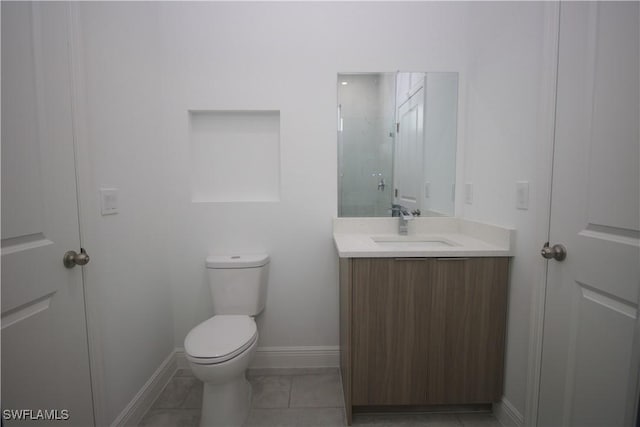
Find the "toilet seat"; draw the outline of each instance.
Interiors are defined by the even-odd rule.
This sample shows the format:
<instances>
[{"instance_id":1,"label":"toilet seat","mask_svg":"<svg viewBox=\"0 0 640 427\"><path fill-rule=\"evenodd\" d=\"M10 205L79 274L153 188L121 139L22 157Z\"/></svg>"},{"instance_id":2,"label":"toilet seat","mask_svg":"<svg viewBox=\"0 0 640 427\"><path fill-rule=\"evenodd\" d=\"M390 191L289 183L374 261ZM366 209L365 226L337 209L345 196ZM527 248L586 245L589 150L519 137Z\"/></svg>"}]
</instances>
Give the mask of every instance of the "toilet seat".
<instances>
[{"instance_id":1,"label":"toilet seat","mask_svg":"<svg viewBox=\"0 0 640 427\"><path fill-rule=\"evenodd\" d=\"M200 324L191 330L185 339L185 351L187 359L196 364L205 365L218 364L232 359L242 353L256 341L258 336L257 328L254 319L245 315L216 315Z\"/></svg>"}]
</instances>

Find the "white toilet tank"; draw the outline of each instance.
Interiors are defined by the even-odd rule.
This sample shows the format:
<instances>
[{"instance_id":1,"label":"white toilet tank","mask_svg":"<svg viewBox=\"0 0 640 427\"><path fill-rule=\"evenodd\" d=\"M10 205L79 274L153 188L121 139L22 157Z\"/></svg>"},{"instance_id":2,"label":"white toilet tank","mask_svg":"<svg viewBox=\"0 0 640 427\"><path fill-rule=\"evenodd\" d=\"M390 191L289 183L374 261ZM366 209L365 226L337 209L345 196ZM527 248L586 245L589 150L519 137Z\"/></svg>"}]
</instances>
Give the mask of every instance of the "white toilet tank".
<instances>
[{"instance_id":1,"label":"white toilet tank","mask_svg":"<svg viewBox=\"0 0 640 427\"><path fill-rule=\"evenodd\" d=\"M205 259L213 302L213 315L219 315L234 314L254 316L260 313L264 308L266 298L270 257L264 253L257 255L244 255L210 256Z\"/></svg>"}]
</instances>

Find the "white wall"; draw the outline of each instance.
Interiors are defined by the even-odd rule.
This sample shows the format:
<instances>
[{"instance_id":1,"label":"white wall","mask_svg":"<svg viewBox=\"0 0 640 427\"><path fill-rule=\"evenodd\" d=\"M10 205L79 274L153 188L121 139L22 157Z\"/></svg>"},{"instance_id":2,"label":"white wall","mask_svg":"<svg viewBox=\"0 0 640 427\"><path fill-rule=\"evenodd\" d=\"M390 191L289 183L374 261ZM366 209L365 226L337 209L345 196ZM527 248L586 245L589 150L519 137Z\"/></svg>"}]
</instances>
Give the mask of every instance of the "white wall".
<instances>
[{"instance_id":1,"label":"white wall","mask_svg":"<svg viewBox=\"0 0 640 427\"><path fill-rule=\"evenodd\" d=\"M529 325L532 290L538 277L537 271L544 262L540 256L537 240L546 234L546 230L537 229L540 217L549 208L536 203L548 191L542 183L536 181L540 170L549 166L540 163L539 146L547 143L548 123L546 113L540 107L548 94L544 92L545 79L552 70L545 68L548 61L545 43L545 6L541 3L504 2L500 3L475 3L470 6L469 37L469 52L466 85L466 135L464 182L473 183L473 203L462 205L461 217L513 227L517 230L515 254L511 266L504 396L522 416L525 411L526 385L528 365ZM516 210L516 181L530 181L530 206L528 210ZM460 193L465 190L459 185Z\"/></svg>"},{"instance_id":2,"label":"white wall","mask_svg":"<svg viewBox=\"0 0 640 427\"><path fill-rule=\"evenodd\" d=\"M533 3L293 3L233 2L149 3L81 4L86 72L93 188L107 184L121 188L121 214L111 217L90 214L93 260L89 279L102 291L106 369L110 415L117 414L173 347L181 347L188 330L211 315L211 302L203 261L209 253L268 252L272 258L267 308L259 319L261 347L304 346L338 346L337 260L331 237L331 218L337 214L336 78L338 72L414 70L460 72L459 183L469 181L475 184L474 205L462 205L459 191L456 206L461 216L518 228L516 258L512 269L505 395L519 412L524 413L530 291L537 251L533 246L537 209L515 210L515 180L531 180L532 200L536 191L534 155L539 129L537 88L542 78L543 51L539 35L543 26L542 4ZM265 203L191 203L188 116L189 109L280 110L280 201Z\"/></svg>"},{"instance_id":3,"label":"white wall","mask_svg":"<svg viewBox=\"0 0 640 427\"><path fill-rule=\"evenodd\" d=\"M99 421L110 423L116 418L174 348L173 321L167 247L167 208L169 204L164 177L166 161L163 135L160 120L160 87L158 30L156 9L152 3L81 3L79 13L81 50L74 53L83 59L84 74L78 80L85 80L84 97L86 104L79 115L86 121L86 135L81 135L80 146L86 148L88 156L79 168L88 171L83 187L87 190L80 197L86 201L83 213L85 228L83 242L91 257L91 262L85 268L87 288L94 297L89 309L97 309L102 351L98 356L103 361L102 372L96 373L104 379L104 389L96 391L104 400L104 419ZM120 214L100 216L99 186L119 187Z\"/></svg>"},{"instance_id":4,"label":"white wall","mask_svg":"<svg viewBox=\"0 0 640 427\"><path fill-rule=\"evenodd\" d=\"M266 310L259 319L261 346L336 346L338 342L337 260L331 237L331 219L337 212L336 84L338 72L414 70L460 70L466 62L465 5L432 3L412 4L358 3L163 3L161 7L166 100L163 118L172 162L167 170L171 187L171 208L172 257L181 261L171 263L174 295L175 341L180 346L189 329L212 314L203 260L208 253L267 251L272 257L270 284ZM277 109L281 111L281 201L276 203L212 204L194 204L190 202L186 110L197 109Z\"/></svg>"},{"instance_id":5,"label":"white wall","mask_svg":"<svg viewBox=\"0 0 640 427\"><path fill-rule=\"evenodd\" d=\"M168 103L163 118L170 140L173 219L171 225L174 257L182 256L183 262L173 265L175 336L178 346L190 328L211 314L203 258L208 253L243 251L268 251L273 258L269 297L266 311L260 320L261 346L337 345L336 260L330 237L330 219L336 212L335 84L337 72L411 70L460 71L461 120L466 128L459 136L464 148L463 182L475 183L474 205L462 205L461 216L514 227L518 230L517 255L512 267L505 395L518 412L524 413L530 304L537 253L534 236L536 221L536 143L541 134L539 112L540 95L538 90L545 71L541 33L544 27L543 5L539 3L296 4L255 4L201 3L185 5L162 4L162 27ZM252 109L272 108L281 110L281 202L273 204L228 204L194 205L189 202L184 112L189 108ZM530 181L532 206L528 211L515 210L515 183L518 179Z\"/></svg>"}]
</instances>

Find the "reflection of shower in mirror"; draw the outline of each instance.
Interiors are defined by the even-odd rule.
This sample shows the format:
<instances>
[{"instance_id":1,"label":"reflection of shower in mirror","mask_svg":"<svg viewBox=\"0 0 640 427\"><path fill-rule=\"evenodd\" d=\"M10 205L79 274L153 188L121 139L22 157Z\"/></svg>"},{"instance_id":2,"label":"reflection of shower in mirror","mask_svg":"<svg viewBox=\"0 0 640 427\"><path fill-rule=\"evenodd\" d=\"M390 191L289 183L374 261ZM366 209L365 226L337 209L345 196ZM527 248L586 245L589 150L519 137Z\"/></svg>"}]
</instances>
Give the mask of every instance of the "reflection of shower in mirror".
<instances>
[{"instance_id":1,"label":"reflection of shower in mirror","mask_svg":"<svg viewBox=\"0 0 640 427\"><path fill-rule=\"evenodd\" d=\"M419 210L423 216L454 216L456 154L458 74L453 72L424 73L412 72L393 73L342 73L338 75L338 118L339 186L338 215L342 217L370 217L391 216L391 205L401 205L412 211Z\"/></svg>"}]
</instances>

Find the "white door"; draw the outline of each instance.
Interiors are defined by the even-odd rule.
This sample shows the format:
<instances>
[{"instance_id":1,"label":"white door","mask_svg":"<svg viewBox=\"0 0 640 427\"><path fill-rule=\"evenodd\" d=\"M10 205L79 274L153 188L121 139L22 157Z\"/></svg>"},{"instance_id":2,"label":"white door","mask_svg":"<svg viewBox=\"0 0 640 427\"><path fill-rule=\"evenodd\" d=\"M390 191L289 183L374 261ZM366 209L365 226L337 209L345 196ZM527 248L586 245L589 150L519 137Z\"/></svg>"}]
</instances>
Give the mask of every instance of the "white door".
<instances>
[{"instance_id":1,"label":"white door","mask_svg":"<svg viewBox=\"0 0 640 427\"><path fill-rule=\"evenodd\" d=\"M639 212L640 174L639 158L640 76L640 6L639 2L619 3L561 3L557 106L550 231L550 245L561 244L566 247L566 259L561 262L551 259L548 264L538 422L539 426L632 426L637 415L639 348L638 309L640 282L640 216Z\"/></svg>"},{"instance_id":2,"label":"white door","mask_svg":"<svg viewBox=\"0 0 640 427\"><path fill-rule=\"evenodd\" d=\"M402 205L410 211L420 208L421 204L421 194L420 190L423 179L423 152L424 130L424 88L421 87L412 97L398 107L398 120L399 126L397 134L394 162L394 203Z\"/></svg>"},{"instance_id":3,"label":"white door","mask_svg":"<svg viewBox=\"0 0 640 427\"><path fill-rule=\"evenodd\" d=\"M68 9L63 3L2 2L2 63L2 254L1 331L2 404L4 425L61 425L89 426L94 425L81 267L65 268L62 258L66 251L80 249L72 123L68 39ZM27 422L10 421L10 417L26 418Z\"/></svg>"}]
</instances>

